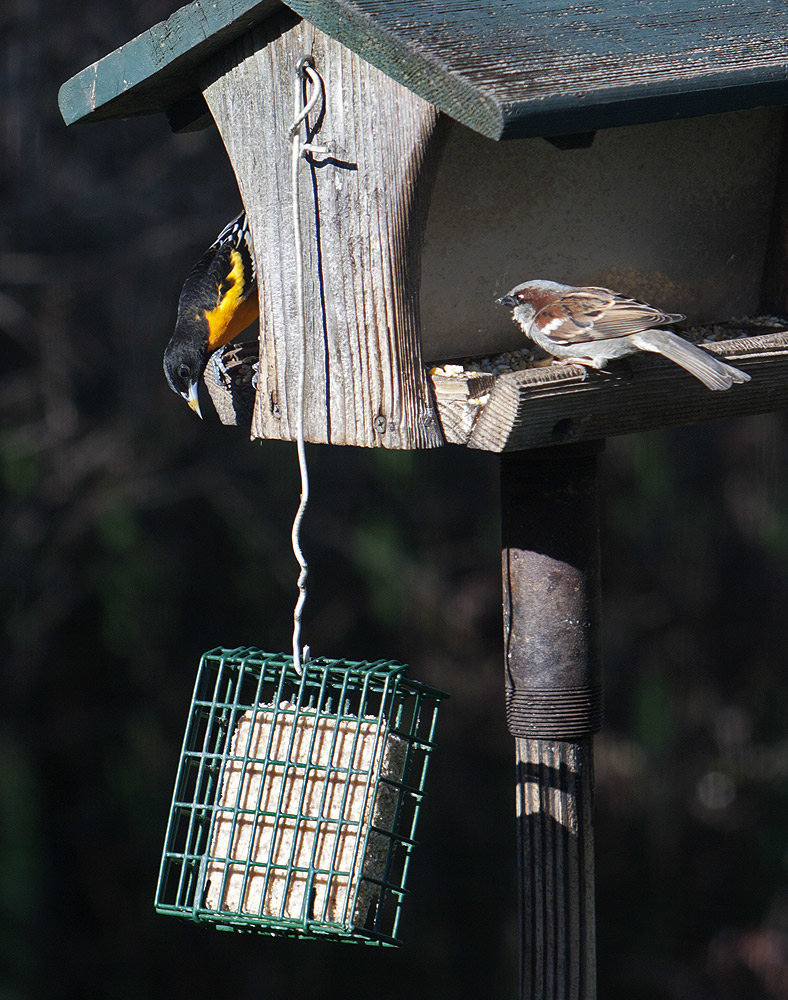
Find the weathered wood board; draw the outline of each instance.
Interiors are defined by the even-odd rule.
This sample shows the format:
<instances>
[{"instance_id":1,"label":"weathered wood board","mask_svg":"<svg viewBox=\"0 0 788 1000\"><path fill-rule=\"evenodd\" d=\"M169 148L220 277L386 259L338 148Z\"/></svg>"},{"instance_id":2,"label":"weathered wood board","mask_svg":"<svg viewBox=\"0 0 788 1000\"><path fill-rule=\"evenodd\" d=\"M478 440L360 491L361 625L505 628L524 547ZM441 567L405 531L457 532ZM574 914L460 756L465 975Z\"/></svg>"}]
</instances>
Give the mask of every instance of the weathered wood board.
<instances>
[{"instance_id":1,"label":"weathered wood board","mask_svg":"<svg viewBox=\"0 0 788 1000\"><path fill-rule=\"evenodd\" d=\"M252 436L293 441L296 437L301 346L296 276L297 263L292 208L290 126L295 117L294 100L302 85L295 70L303 55L311 55L325 84L325 107L310 120L311 141L329 149L329 155L302 160L298 173L306 322L305 439L312 442L397 448L431 447L444 442L421 357L419 294L421 240L441 139L436 110L328 36L289 14L274 18L223 51L204 71L205 96L227 147L250 222L260 283L260 361Z\"/></svg>"},{"instance_id":2,"label":"weathered wood board","mask_svg":"<svg viewBox=\"0 0 788 1000\"><path fill-rule=\"evenodd\" d=\"M299 195L307 332L305 434L307 441L396 448L429 447L443 443L422 361L418 314L421 240L440 142L436 110L307 23L288 15L274 19L227 50L206 71L205 97L217 121L234 168L250 222L260 280L261 360L252 435L293 441L297 426L297 375L301 351L292 206L290 125L294 118L294 95L301 85L295 71L301 56L312 55L325 83L326 106L310 124L313 142L329 147L329 156L309 157L299 168Z\"/></svg>"},{"instance_id":3,"label":"weathered wood board","mask_svg":"<svg viewBox=\"0 0 788 1000\"><path fill-rule=\"evenodd\" d=\"M788 331L702 345L753 376L750 382L721 392L711 392L695 379L664 359L643 355L628 358L607 370L588 372L579 365L552 365L494 375L488 392L478 379L488 377L471 371L465 376L433 374L433 380L439 413L447 442L495 452L535 448L701 422L708 420L779 410L788 407ZM469 385L467 397L462 398L462 383Z\"/></svg>"}]
</instances>

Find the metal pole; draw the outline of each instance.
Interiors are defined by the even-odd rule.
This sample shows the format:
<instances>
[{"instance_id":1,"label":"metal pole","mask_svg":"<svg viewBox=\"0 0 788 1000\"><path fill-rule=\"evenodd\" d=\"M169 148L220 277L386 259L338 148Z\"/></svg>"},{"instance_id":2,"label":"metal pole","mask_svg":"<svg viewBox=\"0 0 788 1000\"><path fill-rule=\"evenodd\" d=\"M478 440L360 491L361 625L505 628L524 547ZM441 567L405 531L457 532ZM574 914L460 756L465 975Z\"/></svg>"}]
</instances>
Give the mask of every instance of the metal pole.
<instances>
[{"instance_id":1,"label":"metal pole","mask_svg":"<svg viewBox=\"0 0 788 1000\"><path fill-rule=\"evenodd\" d=\"M521 1000L594 1000L596 993L592 804L593 800L592 734L601 727L602 699L600 640L599 527L596 466L602 442L591 442L502 455L502 553L507 726L517 742L517 808L522 946L521 957Z\"/></svg>"}]
</instances>

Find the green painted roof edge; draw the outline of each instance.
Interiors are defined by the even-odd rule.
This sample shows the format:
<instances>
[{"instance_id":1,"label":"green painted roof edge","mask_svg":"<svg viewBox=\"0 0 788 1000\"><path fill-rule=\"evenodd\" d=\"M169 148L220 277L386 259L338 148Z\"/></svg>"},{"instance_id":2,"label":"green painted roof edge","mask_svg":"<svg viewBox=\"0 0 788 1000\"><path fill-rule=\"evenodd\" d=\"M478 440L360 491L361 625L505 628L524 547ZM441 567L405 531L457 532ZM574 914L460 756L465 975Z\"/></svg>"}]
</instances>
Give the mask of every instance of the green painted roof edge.
<instances>
[{"instance_id":1,"label":"green painted roof edge","mask_svg":"<svg viewBox=\"0 0 788 1000\"><path fill-rule=\"evenodd\" d=\"M168 19L157 24L84 69L60 86L58 101L61 113L66 124L122 118L162 111L198 88L196 72L201 63L212 54L242 35L282 6L278 0L197 0L174 12Z\"/></svg>"}]
</instances>

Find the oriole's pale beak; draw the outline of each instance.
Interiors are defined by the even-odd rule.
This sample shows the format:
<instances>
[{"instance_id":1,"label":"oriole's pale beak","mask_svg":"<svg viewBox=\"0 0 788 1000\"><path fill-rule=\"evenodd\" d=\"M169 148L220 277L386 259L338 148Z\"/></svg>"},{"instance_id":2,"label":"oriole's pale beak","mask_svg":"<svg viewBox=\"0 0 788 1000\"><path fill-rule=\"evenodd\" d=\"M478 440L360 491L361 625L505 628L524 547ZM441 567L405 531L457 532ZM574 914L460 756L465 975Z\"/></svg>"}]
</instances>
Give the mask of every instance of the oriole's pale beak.
<instances>
[{"instance_id":1,"label":"oriole's pale beak","mask_svg":"<svg viewBox=\"0 0 788 1000\"><path fill-rule=\"evenodd\" d=\"M197 391L197 383L192 383L189 387L188 392L183 394L184 397L190 409L192 409L202 420L202 416Z\"/></svg>"}]
</instances>

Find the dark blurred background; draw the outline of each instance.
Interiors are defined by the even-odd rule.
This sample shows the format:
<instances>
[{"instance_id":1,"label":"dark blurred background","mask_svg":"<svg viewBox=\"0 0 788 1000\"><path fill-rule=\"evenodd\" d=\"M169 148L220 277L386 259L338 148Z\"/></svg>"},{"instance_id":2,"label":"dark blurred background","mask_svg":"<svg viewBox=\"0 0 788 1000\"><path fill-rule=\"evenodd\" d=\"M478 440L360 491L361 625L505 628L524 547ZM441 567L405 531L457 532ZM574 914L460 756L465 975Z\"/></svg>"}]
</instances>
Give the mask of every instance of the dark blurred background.
<instances>
[{"instance_id":1,"label":"dark blurred background","mask_svg":"<svg viewBox=\"0 0 788 1000\"><path fill-rule=\"evenodd\" d=\"M474 998L513 998L517 988L512 742L503 722L497 458L453 447L417 454L310 448L313 494L304 538L313 571L304 634L316 652L330 656L405 659L413 676L452 692L442 711L399 951L225 934L154 914L152 900L174 776L199 655L218 644L289 650L296 572L288 536L299 493L295 449L279 443L251 444L244 432L197 419L167 388L160 366L182 282L195 259L240 205L232 172L216 131L173 136L164 117L65 129L57 108L57 88L66 78L172 12L172 0L93 4L46 0L7 0L0 10L0 482L2 486L2 680L0 746L0 999L69 997ZM610 441L602 461L607 723L596 743L599 979L604 1000L788 999L788 470L788 423L777 414Z\"/></svg>"}]
</instances>

